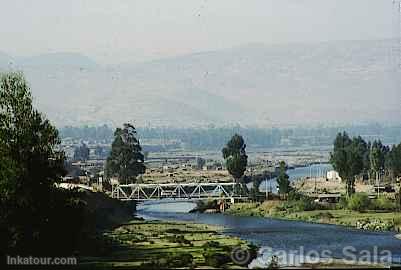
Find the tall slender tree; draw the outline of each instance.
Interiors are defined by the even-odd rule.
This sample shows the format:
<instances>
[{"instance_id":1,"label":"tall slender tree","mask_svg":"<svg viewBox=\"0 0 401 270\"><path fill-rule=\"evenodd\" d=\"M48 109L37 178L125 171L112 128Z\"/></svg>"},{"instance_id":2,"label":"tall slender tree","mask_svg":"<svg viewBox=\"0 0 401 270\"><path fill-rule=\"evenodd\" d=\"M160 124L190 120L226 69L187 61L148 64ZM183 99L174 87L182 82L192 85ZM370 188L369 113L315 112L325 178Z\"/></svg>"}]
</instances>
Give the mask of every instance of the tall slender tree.
<instances>
[{"instance_id":1,"label":"tall slender tree","mask_svg":"<svg viewBox=\"0 0 401 270\"><path fill-rule=\"evenodd\" d=\"M379 175L381 171L385 169L385 160L387 155L389 151L387 147L383 145L381 141L379 140L377 141L375 140L372 145L370 151L370 166L372 170L375 174L376 182L377 185L380 185L379 180Z\"/></svg>"},{"instance_id":2,"label":"tall slender tree","mask_svg":"<svg viewBox=\"0 0 401 270\"><path fill-rule=\"evenodd\" d=\"M126 183L130 182L131 183L135 182L138 175L145 173L146 168L144 164L144 155L143 155L139 140L136 137L137 132L134 126L126 122L122 128L117 128L114 134L114 140L112 144L112 148L106 164L106 172L108 177L116 176L121 181Z\"/></svg>"},{"instance_id":3,"label":"tall slender tree","mask_svg":"<svg viewBox=\"0 0 401 270\"><path fill-rule=\"evenodd\" d=\"M248 193L246 186L242 178L243 178L247 165L248 157L246 153L246 145L244 140L242 136L235 134L227 144L222 150L223 158L225 159L228 172L231 174L235 181L241 188L241 193Z\"/></svg>"},{"instance_id":4,"label":"tall slender tree","mask_svg":"<svg viewBox=\"0 0 401 270\"><path fill-rule=\"evenodd\" d=\"M21 73L8 73L0 76L0 240L0 250L9 254L45 254L49 255L66 251L68 246L71 250L76 237L75 233L79 231L80 214L73 211L74 207L68 192L58 189L55 185L65 173L64 166L64 153L58 150L60 142L58 132L44 116L33 107L31 94L27 83ZM63 245L58 245L61 241Z\"/></svg>"},{"instance_id":5,"label":"tall slender tree","mask_svg":"<svg viewBox=\"0 0 401 270\"><path fill-rule=\"evenodd\" d=\"M287 167L286 163L283 161L281 161L280 164L279 174L277 178L278 190L279 194L286 195L291 191L291 188L288 174L286 173Z\"/></svg>"},{"instance_id":6,"label":"tall slender tree","mask_svg":"<svg viewBox=\"0 0 401 270\"><path fill-rule=\"evenodd\" d=\"M334 168L338 172L340 176L346 183L346 191L348 196L352 195L355 191L355 177L363 171L364 165L364 158L363 151L361 151L361 142L359 138L355 138L351 139L346 132L338 134L334 142L334 147L333 151L330 156L330 161Z\"/></svg>"}]
</instances>

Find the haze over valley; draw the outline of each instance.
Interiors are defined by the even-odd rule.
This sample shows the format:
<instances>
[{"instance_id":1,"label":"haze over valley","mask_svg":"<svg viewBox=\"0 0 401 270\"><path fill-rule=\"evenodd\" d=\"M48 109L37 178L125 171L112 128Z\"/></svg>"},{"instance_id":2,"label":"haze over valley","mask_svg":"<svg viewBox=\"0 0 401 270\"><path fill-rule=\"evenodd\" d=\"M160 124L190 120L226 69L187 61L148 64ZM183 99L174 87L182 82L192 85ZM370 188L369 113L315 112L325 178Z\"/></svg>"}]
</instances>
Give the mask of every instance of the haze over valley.
<instances>
[{"instance_id":1,"label":"haze over valley","mask_svg":"<svg viewBox=\"0 0 401 270\"><path fill-rule=\"evenodd\" d=\"M113 125L127 121L133 121L141 127L150 123L154 126L199 126L211 124L224 125L230 124L255 125L266 127L276 126L325 124L330 125L355 123L378 122L391 124L398 123L401 112L401 94L396 87L399 74L390 58L393 46L392 40L375 40L371 41L352 41L282 45L272 45L254 44L228 49L197 53L139 63L125 63L118 65L102 65L84 55L73 53L55 53L38 55L30 57L15 57L0 53L0 68L22 70L30 83L35 101L43 112L58 125L94 125L106 123Z\"/></svg>"}]
</instances>

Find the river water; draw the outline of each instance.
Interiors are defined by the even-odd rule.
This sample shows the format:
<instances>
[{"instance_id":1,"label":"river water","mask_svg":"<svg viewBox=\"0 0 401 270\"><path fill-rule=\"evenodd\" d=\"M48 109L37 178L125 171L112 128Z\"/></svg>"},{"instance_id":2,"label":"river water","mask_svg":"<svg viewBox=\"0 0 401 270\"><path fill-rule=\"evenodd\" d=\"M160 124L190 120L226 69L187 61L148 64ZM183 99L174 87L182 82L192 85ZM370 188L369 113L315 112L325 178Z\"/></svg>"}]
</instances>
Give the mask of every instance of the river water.
<instances>
[{"instance_id":1,"label":"river water","mask_svg":"<svg viewBox=\"0 0 401 270\"><path fill-rule=\"evenodd\" d=\"M358 259L361 263L368 261L373 262L390 261L397 264L401 263L401 240L397 239L394 232L369 232L333 225L314 224L305 222L278 220L269 218L253 217L242 217L219 214L187 213L196 205L192 202L181 202L162 200L164 201L147 202L138 206L137 215L147 219L153 219L175 221L182 221L224 226L224 233L229 235L236 236L249 241L261 247L259 259L254 261L251 266L255 264L261 266L268 261L272 253L279 254L280 264L297 266L302 260L311 262L316 258ZM300 168L289 171L290 178L294 181L298 177L304 177L310 174L310 168Z\"/></svg>"},{"instance_id":2,"label":"river water","mask_svg":"<svg viewBox=\"0 0 401 270\"><path fill-rule=\"evenodd\" d=\"M331 165L329 164L316 164L306 167L300 167L290 170L287 171L288 177L289 175L289 180L292 182L302 178L309 177L325 177L328 171L332 170L333 169ZM267 188L268 191L276 192L277 190L277 185L276 178L272 178L274 179L262 181L259 188L261 192L265 192ZM248 188L252 187L252 183L248 183Z\"/></svg>"}]
</instances>

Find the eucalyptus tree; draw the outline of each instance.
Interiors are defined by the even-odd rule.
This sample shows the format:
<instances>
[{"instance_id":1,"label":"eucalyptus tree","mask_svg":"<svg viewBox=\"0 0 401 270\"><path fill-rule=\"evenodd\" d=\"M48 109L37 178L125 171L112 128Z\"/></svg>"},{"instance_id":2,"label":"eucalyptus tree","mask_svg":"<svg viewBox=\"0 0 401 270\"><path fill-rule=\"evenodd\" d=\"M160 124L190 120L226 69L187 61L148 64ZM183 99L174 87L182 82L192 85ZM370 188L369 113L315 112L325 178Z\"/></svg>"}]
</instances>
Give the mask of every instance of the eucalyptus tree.
<instances>
[{"instance_id":1,"label":"eucalyptus tree","mask_svg":"<svg viewBox=\"0 0 401 270\"><path fill-rule=\"evenodd\" d=\"M33 107L32 98L28 84L21 73L12 72L0 75L0 240L0 249L9 253L28 254L54 254L72 249L80 229L80 213L74 205L78 205L69 192L58 189L56 185L65 173L64 166L65 155L60 149L60 141L57 129L38 111Z\"/></svg>"},{"instance_id":2,"label":"eucalyptus tree","mask_svg":"<svg viewBox=\"0 0 401 270\"><path fill-rule=\"evenodd\" d=\"M248 157L246 153L246 145L244 140L242 136L235 134L226 145L222 150L223 157L226 162L226 166L228 171L234 179L237 184L243 184L241 189L243 192L247 192L246 186L243 182L243 177L247 167Z\"/></svg>"},{"instance_id":3,"label":"eucalyptus tree","mask_svg":"<svg viewBox=\"0 0 401 270\"><path fill-rule=\"evenodd\" d=\"M114 134L114 142L113 140L111 151L106 163L106 173L109 178L114 176L119 178L120 181L127 183L132 183L136 181L138 175L145 173L146 168L144 162L144 155L138 139L136 138L137 134L135 127L127 122L122 128L117 128Z\"/></svg>"},{"instance_id":4,"label":"eucalyptus tree","mask_svg":"<svg viewBox=\"0 0 401 270\"><path fill-rule=\"evenodd\" d=\"M355 138L351 139L347 133L343 132L338 134L334 142L334 146L333 151L330 155L330 162L335 170L339 173L340 177L346 182L346 191L348 196L352 195L355 191L355 177L363 172L364 166L364 155L362 150L361 152L361 142L360 138Z\"/></svg>"}]
</instances>

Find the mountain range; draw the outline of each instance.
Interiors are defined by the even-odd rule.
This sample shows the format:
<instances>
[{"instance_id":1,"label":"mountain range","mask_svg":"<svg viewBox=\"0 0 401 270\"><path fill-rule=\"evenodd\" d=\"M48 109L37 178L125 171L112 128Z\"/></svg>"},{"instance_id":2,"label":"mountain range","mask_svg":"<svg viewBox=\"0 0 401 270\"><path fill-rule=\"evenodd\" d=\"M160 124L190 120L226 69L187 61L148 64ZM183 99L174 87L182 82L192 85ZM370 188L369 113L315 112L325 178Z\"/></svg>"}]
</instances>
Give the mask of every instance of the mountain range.
<instances>
[{"instance_id":1,"label":"mountain range","mask_svg":"<svg viewBox=\"0 0 401 270\"><path fill-rule=\"evenodd\" d=\"M110 66L100 64L84 55L76 53L52 53L26 57L11 56L0 52L0 70L14 69L23 71L30 85L36 106L59 126L88 124L93 125L105 123L115 125L128 121L140 126L151 125L188 126L236 124L247 125L272 126L318 124L338 124L375 121L389 123L398 123L401 115L401 102L400 75L393 51L394 43L388 39L368 41L344 41L308 44L269 45L254 44L228 49L197 53L139 63L126 63Z\"/></svg>"}]
</instances>

